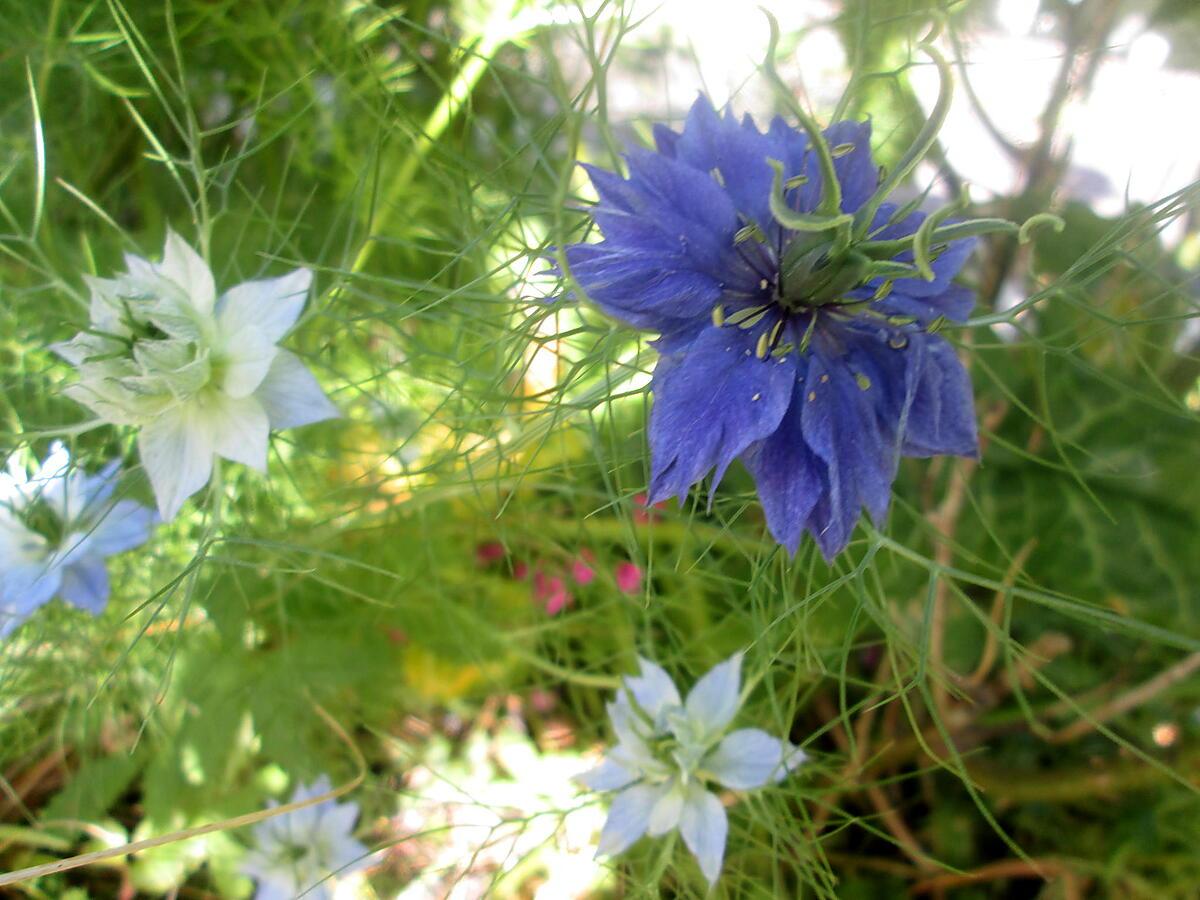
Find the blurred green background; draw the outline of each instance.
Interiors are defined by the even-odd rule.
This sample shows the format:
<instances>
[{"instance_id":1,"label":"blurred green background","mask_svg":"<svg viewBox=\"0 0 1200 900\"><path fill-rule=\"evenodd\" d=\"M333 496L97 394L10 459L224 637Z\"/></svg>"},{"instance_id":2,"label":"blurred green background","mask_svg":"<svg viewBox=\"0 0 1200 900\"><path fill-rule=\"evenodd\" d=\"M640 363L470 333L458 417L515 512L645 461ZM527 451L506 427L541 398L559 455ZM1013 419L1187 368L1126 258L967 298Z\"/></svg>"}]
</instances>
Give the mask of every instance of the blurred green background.
<instances>
[{"instance_id":1,"label":"blurred green background","mask_svg":"<svg viewBox=\"0 0 1200 900\"><path fill-rule=\"evenodd\" d=\"M975 213L1020 219L1050 209L1068 224L1024 247L1002 236L982 244L965 277L980 297L972 323L949 334L970 360L984 442L982 462L904 460L886 529L864 529L831 568L807 542L792 561L769 540L749 477L736 465L709 508L700 492L682 507L645 508L647 381L655 356L647 342L583 304L550 304L549 248L587 234L590 192L577 161L616 167L621 146L646 141L653 122L678 124L699 89L763 123L782 106L760 74L767 24L755 3L242 0L4 0L0 60L0 448L32 459L62 430L82 466L121 456L139 472L131 433L114 427L69 434L86 413L60 392L72 374L46 347L75 333L87 315L82 275L118 272L123 251L155 257L168 224L192 241L206 234L219 287L304 264L316 271L317 295L289 343L318 375L345 418L273 436L269 478L235 466L142 549L112 561L114 596L99 619L54 602L0 646L0 870L8 871L254 811L325 772L339 785L359 775L351 742L366 760L357 837L381 854L339 890L358 897L704 897L706 884L682 848L664 871L649 840L616 862L592 860L604 806L572 783L610 738L603 704L639 652L688 680L742 646L757 684L742 718L803 745L814 760L800 776L755 797L731 797L729 845L718 897L1197 897L1200 868L1200 563L1198 233L1200 10L1189 0L854 0L767 4L783 24L780 69L822 120L848 91L847 114L872 118L878 160L897 159L929 111L937 80L913 46L940 11L957 81L955 108L913 190L945 195L970 182ZM5 888L19 897L251 897L243 832L231 830Z\"/></svg>"}]
</instances>

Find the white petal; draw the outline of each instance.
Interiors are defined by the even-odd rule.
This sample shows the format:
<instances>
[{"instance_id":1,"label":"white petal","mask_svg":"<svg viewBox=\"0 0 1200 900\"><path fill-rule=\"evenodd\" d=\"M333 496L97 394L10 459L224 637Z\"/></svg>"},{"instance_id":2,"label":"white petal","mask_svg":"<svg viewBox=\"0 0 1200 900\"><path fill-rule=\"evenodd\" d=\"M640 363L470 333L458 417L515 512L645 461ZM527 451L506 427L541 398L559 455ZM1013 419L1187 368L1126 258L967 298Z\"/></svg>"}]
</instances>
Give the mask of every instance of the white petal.
<instances>
[{"instance_id":1,"label":"white petal","mask_svg":"<svg viewBox=\"0 0 1200 900\"><path fill-rule=\"evenodd\" d=\"M711 886L716 881L721 869L728 830L727 818L723 807L717 797L704 789L696 782L691 782L680 818L679 827L684 841L695 857L704 876Z\"/></svg>"},{"instance_id":2,"label":"white petal","mask_svg":"<svg viewBox=\"0 0 1200 900\"><path fill-rule=\"evenodd\" d=\"M182 288L195 308L203 314L210 314L214 308L215 298L215 286L212 271L199 254L172 229L168 228L162 262L157 272ZM130 274L136 274L131 267Z\"/></svg>"},{"instance_id":3,"label":"white petal","mask_svg":"<svg viewBox=\"0 0 1200 900\"><path fill-rule=\"evenodd\" d=\"M9 504L0 505L0 573L12 568L26 565L39 566L49 553L46 541L43 537L27 528L23 522L9 511Z\"/></svg>"},{"instance_id":4,"label":"white petal","mask_svg":"<svg viewBox=\"0 0 1200 900\"><path fill-rule=\"evenodd\" d=\"M252 330L244 330L224 342L221 357L226 367L221 387L226 394L236 398L246 397L253 393L262 385L279 350L274 344L259 333Z\"/></svg>"},{"instance_id":5,"label":"white petal","mask_svg":"<svg viewBox=\"0 0 1200 900\"><path fill-rule=\"evenodd\" d=\"M69 341L53 343L49 345L48 349L73 366L78 366L87 358L92 355L95 342L88 336L81 333Z\"/></svg>"},{"instance_id":6,"label":"white petal","mask_svg":"<svg viewBox=\"0 0 1200 900\"><path fill-rule=\"evenodd\" d=\"M195 421L186 407L176 407L168 410L145 426L139 434L138 443L140 456L153 488L160 513L164 521L172 520L188 498L206 484L211 475L214 452L213 437L206 426Z\"/></svg>"},{"instance_id":7,"label":"white petal","mask_svg":"<svg viewBox=\"0 0 1200 900\"><path fill-rule=\"evenodd\" d=\"M65 478L70 468L70 455L64 444L60 441L56 441L51 444L49 452L46 458L40 465L32 481L44 483L38 486L38 490L44 491L48 487L50 482Z\"/></svg>"},{"instance_id":8,"label":"white petal","mask_svg":"<svg viewBox=\"0 0 1200 900\"><path fill-rule=\"evenodd\" d=\"M703 760L702 767L728 788L742 790L757 788L786 774L783 764L784 743L759 729L742 729L731 733Z\"/></svg>"},{"instance_id":9,"label":"white petal","mask_svg":"<svg viewBox=\"0 0 1200 900\"><path fill-rule=\"evenodd\" d=\"M217 313L217 321L223 338L229 339L247 330L253 331L271 344L277 343L295 323L303 309L312 281L311 270L301 268L279 278L250 281L233 287L222 296Z\"/></svg>"},{"instance_id":10,"label":"white petal","mask_svg":"<svg viewBox=\"0 0 1200 900\"><path fill-rule=\"evenodd\" d=\"M266 376L254 395L266 410L272 428L276 430L297 427L340 416L339 410L327 398L314 377L301 360L289 351L279 350L273 360Z\"/></svg>"},{"instance_id":11,"label":"white petal","mask_svg":"<svg viewBox=\"0 0 1200 900\"><path fill-rule=\"evenodd\" d=\"M158 267L145 258L126 252L123 256L129 278L136 281L152 283L160 278ZM173 232L168 229L168 239Z\"/></svg>"},{"instance_id":12,"label":"white petal","mask_svg":"<svg viewBox=\"0 0 1200 900\"><path fill-rule=\"evenodd\" d=\"M591 790L598 791L618 790L631 784L638 779L637 773L633 772L610 759L605 759L596 767L578 776L578 780Z\"/></svg>"},{"instance_id":13,"label":"white petal","mask_svg":"<svg viewBox=\"0 0 1200 900\"><path fill-rule=\"evenodd\" d=\"M676 687L667 672L660 666L639 656L640 675L627 677L623 680L639 706L660 725L660 713L667 707L677 707L682 703Z\"/></svg>"},{"instance_id":14,"label":"white petal","mask_svg":"<svg viewBox=\"0 0 1200 900\"><path fill-rule=\"evenodd\" d=\"M651 811L665 791L664 786L644 785L634 785L619 793L614 800L599 839L597 853L604 855L617 855L637 841L646 831Z\"/></svg>"},{"instance_id":15,"label":"white petal","mask_svg":"<svg viewBox=\"0 0 1200 900\"><path fill-rule=\"evenodd\" d=\"M137 417L125 405L115 401L112 396L107 396L91 386L80 383L73 383L62 389L64 395L89 408L101 419L116 425L138 425Z\"/></svg>"},{"instance_id":16,"label":"white petal","mask_svg":"<svg viewBox=\"0 0 1200 900\"><path fill-rule=\"evenodd\" d=\"M211 434L215 452L222 457L251 467L265 473L267 466L268 442L270 426L267 415L261 403L254 397L234 398L218 393L198 408L198 418L203 421Z\"/></svg>"},{"instance_id":17,"label":"white petal","mask_svg":"<svg viewBox=\"0 0 1200 900\"><path fill-rule=\"evenodd\" d=\"M674 829L679 823L687 790L677 781L672 781L670 789L665 792L652 809L650 815L647 826L648 832L651 836L658 837Z\"/></svg>"},{"instance_id":18,"label":"white petal","mask_svg":"<svg viewBox=\"0 0 1200 900\"><path fill-rule=\"evenodd\" d=\"M693 724L709 735L719 734L732 720L739 706L740 670L742 656L740 652L715 666L699 680L690 692L686 701L687 713Z\"/></svg>"}]
</instances>

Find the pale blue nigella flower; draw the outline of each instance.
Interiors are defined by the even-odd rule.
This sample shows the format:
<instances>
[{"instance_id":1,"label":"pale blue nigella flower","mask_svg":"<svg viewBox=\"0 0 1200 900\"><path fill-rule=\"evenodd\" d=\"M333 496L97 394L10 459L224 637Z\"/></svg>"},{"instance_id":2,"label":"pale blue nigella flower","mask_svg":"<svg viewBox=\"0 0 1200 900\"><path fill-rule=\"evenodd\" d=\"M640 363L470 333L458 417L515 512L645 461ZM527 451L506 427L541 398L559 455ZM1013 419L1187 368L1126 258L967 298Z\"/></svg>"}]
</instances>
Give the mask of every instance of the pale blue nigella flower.
<instances>
[{"instance_id":1,"label":"pale blue nigella flower","mask_svg":"<svg viewBox=\"0 0 1200 900\"><path fill-rule=\"evenodd\" d=\"M291 900L301 895L308 900L333 900L335 879L360 867L368 861L370 850L351 836L359 811L356 804L326 801L265 820L255 826L253 833L255 848L248 853L242 871L258 882L254 900ZM297 802L316 797L332 790L329 778L324 775L310 786L298 786L290 802ZM268 807L275 808L280 804L271 800Z\"/></svg>"},{"instance_id":2,"label":"pale blue nigella flower","mask_svg":"<svg viewBox=\"0 0 1200 900\"><path fill-rule=\"evenodd\" d=\"M102 611L110 593L106 558L144 544L155 523L154 511L134 501L114 498L119 463L114 461L93 476L72 465L67 449L60 443L54 443L48 456L31 477L13 456L0 476L0 636L4 635L56 595L94 614Z\"/></svg>"},{"instance_id":3,"label":"pale blue nigella flower","mask_svg":"<svg viewBox=\"0 0 1200 900\"><path fill-rule=\"evenodd\" d=\"M277 346L299 318L310 292L312 273L303 267L281 277L244 282L217 296L213 274L207 263L177 234L169 230L160 264L127 254L127 272L112 279L86 278L91 291L90 328L52 349L77 368L80 380L65 391L109 423L139 428L138 448L164 520L173 518L185 501L208 482L217 456L266 471L269 430L293 428L339 415L300 358Z\"/></svg>"},{"instance_id":4,"label":"pale blue nigella flower","mask_svg":"<svg viewBox=\"0 0 1200 900\"><path fill-rule=\"evenodd\" d=\"M806 759L803 751L754 727L725 733L740 707L740 669L742 658L740 653L714 667L696 683L684 701L668 674L660 666L639 657L640 675L624 678L624 688L607 708L618 741L600 765L580 778L592 790L618 790L599 840L598 853L616 856L646 834L659 837L677 828L711 886L717 880L722 864L727 833L727 817L719 798L705 786L712 781L732 790L750 790L780 781Z\"/></svg>"}]
</instances>

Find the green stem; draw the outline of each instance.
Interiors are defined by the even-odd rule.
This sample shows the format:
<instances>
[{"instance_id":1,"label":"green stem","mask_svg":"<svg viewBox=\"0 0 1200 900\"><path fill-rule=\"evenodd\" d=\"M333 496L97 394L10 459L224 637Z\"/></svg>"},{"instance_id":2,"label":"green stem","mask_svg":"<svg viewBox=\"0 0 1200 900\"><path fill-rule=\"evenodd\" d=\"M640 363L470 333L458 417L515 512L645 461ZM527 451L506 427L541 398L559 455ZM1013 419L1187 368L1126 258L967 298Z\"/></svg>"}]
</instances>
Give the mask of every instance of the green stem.
<instances>
[{"instance_id":1,"label":"green stem","mask_svg":"<svg viewBox=\"0 0 1200 900\"><path fill-rule=\"evenodd\" d=\"M932 111L911 147L872 196L855 215L855 238L861 238L869 232L879 207L898 185L902 183L932 147L949 111L953 90L953 80L948 64L939 52L928 43L922 43L917 46L927 54L938 69L940 84L939 95Z\"/></svg>"},{"instance_id":2,"label":"green stem","mask_svg":"<svg viewBox=\"0 0 1200 900\"><path fill-rule=\"evenodd\" d=\"M378 233L386 231L401 199L429 152L460 112L489 66L495 53L514 36L506 26L524 0L506 0L495 8L476 44L468 51L469 57L454 78L417 135L414 147L406 157L390 183L382 199L372 231ZM349 270L353 273L359 273L365 268L373 253L376 242L369 234Z\"/></svg>"},{"instance_id":3,"label":"green stem","mask_svg":"<svg viewBox=\"0 0 1200 900\"><path fill-rule=\"evenodd\" d=\"M837 178L831 151L818 124L793 97L791 92L775 68L775 57L780 36L779 25L773 14L763 8L769 24L770 34L768 49L764 64L764 69L793 114L806 132L817 155L821 178L821 196L815 212L826 217L837 217L841 210L841 188ZM771 211L775 212L774 203Z\"/></svg>"}]
</instances>

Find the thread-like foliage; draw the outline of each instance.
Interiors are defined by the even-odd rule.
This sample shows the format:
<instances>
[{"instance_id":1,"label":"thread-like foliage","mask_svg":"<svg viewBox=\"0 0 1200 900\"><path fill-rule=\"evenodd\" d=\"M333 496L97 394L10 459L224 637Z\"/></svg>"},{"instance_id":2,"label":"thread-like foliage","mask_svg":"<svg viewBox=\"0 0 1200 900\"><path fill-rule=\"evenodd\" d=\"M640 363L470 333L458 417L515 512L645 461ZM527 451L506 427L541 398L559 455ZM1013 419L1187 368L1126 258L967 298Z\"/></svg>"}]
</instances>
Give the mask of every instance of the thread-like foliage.
<instances>
[{"instance_id":1,"label":"thread-like foliage","mask_svg":"<svg viewBox=\"0 0 1200 900\"><path fill-rule=\"evenodd\" d=\"M803 748L806 764L760 792L723 792L729 830L716 896L875 897L962 889L961 897L1012 896L1044 880L1065 896L1190 897L1200 876L1200 680L1200 488L1194 474L1200 410L1196 341L1197 183L1107 218L1071 187L1066 111L1085 96L1128 19L1108 0L1042 4L1064 62L1030 143L1001 149L1020 187L956 209L954 218L1022 222L1049 211L1065 226L986 234L959 278L979 299L969 320L938 325L970 373L979 420L980 458L900 459L886 520L861 523L830 561L805 537L793 558L771 538L751 475L736 462L711 497L703 484L677 504L648 504L650 381L658 350L591 301L560 248L598 241L583 162L621 172L623 148L651 145L654 123L680 126L689 104L670 84L715 62L684 40L685 20L636 2L222 0L9 0L0 62L0 449L28 467L59 439L88 473L120 459L119 497L154 506L132 429L98 422L63 392L76 376L50 349L89 324L88 277L124 272L124 252L155 259L171 227L209 261L218 289L307 267L314 281L303 315L283 342L314 374L342 417L272 434L266 475L228 461L145 546L107 559L113 594L99 616L54 600L0 642L0 866L6 873L199 826L210 833L29 881L42 896L109 896L126 882L151 895L181 890L248 898L251 829L221 827L322 779L349 786L361 815L345 842L375 853L344 875L383 898L411 886L466 896L529 896L539 883L558 896L706 897L709 885L679 841L643 839L617 860L591 861L606 802L573 782L613 740L604 704L644 656L685 684L744 650L739 720ZM928 139L918 83L935 44L962 106L989 119L970 83L976 37L993 28L1000 3L843 0L822 21L795 20L781 1L778 42L755 8L714 12L713 28L732 39L752 19L759 61L772 45L774 64L708 96L758 120L872 121L872 156L894 174L915 142L930 147L899 202L960 194L948 146ZM1182 48L1200 21L1188 4L1163 4L1153 25ZM838 84L806 65L806 47L840 47Z\"/></svg>"}]
</instances>

